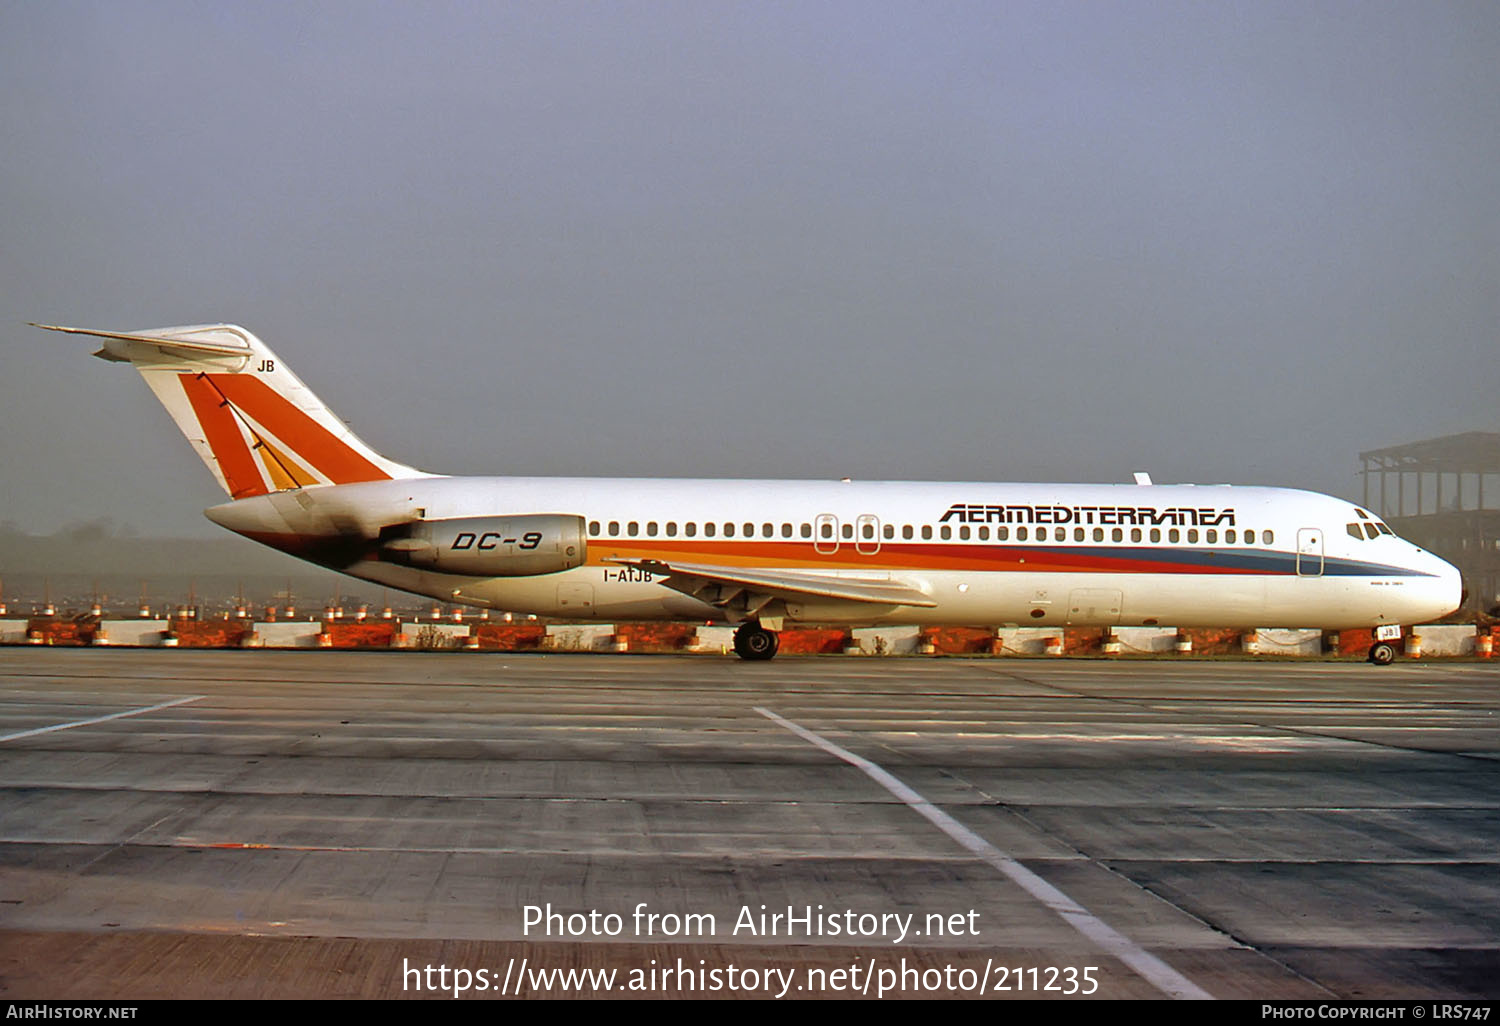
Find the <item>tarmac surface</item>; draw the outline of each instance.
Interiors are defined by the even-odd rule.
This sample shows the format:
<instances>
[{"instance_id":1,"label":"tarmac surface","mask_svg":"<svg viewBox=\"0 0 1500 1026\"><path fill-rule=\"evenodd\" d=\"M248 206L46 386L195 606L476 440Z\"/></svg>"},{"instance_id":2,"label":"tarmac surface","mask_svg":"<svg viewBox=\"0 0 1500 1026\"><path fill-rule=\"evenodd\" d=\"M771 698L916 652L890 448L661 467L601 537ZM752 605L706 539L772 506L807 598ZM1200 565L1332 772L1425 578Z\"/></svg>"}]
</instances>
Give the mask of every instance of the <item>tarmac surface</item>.
<instances>
[{"instance_id":1,"label":"tarmac surface","mask_svg":"<svg viewBox=\"0 0 1500 1026\"><path fill-rule=\"evenodd\" d=\"M784 658L756 665L716 657L0 648L0 998L556 996L939 997L1497 998L1500 984L1500 665L1488 664L1016 659Z\"/></svg>"}]
</instances>

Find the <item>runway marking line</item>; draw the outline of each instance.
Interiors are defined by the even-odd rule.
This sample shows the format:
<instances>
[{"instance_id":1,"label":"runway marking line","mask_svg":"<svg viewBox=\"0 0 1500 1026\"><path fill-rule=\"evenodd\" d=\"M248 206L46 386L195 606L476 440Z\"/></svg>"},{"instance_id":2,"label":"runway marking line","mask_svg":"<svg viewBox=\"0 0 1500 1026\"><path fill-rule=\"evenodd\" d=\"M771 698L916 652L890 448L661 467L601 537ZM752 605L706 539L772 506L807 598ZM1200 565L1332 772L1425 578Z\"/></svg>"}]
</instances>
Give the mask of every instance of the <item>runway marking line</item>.
<instances>
[{"instance_id":1,"label":"runway marking line","mask_svg":"<svg viewBox=\"0 0 1500 1026\"><path fill-rule=\"evenodd\" d=\"M1169 965L1112 928L1067 895L969 829L878 765L844 749L816 733L780 716L767 708L756 706L755 711L828 753L856 767L973 854L998 870L1105 951L1120 960L1168 996L1177 999L1212 1000L1212 996Z\"/></svg>"},{"instance_id":2,"label":"runway marking line","mask_svg":"<svg viewBox=\"0 0 1500 1026\"><path fill-rule=\"evenodd\" d=\"M119 712L97 717L12 733L0 736L0 743L48 733L147 713L200 700L207 696L200 695L181 698L151 706Z\"/></svg>"}]
</instances>

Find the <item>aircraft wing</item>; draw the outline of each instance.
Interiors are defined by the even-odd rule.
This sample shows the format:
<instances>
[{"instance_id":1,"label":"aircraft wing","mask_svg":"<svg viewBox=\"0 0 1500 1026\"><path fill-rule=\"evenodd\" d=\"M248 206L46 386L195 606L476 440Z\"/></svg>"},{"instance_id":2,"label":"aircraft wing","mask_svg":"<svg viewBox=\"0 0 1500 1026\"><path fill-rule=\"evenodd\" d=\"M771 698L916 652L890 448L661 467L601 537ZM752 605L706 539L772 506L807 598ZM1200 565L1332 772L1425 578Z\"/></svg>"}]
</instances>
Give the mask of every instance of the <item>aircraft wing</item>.
<instances>
[{"instance_id":1,"label":"aircraft wing","mask_svg":"<svg viewBox=\"0 0 1500 1026\"><path fill-rule=\"evenodd\" d=\"M607 561L665 577L664 585L714 606L754 614L773 600L804 602L811 598L831 599L880 605L907 605L931 608L938 605L933 599L909 585L882 579L833 576L784 570L766 570L642 559L616 558Z\"/></svg>"}]
</instances>

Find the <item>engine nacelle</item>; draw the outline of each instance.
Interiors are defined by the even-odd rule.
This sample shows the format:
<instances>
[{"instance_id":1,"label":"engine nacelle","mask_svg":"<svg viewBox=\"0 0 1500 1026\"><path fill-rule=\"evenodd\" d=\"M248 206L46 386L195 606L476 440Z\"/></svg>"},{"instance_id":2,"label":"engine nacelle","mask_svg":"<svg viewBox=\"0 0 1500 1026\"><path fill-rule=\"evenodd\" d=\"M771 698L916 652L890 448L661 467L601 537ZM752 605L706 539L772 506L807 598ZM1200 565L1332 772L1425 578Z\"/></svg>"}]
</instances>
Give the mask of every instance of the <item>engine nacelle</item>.
<instances>
[{"instance_id":1,"label":"engine nacelle","mask_svg":"<svg viewBox=\"0 0 1500 1026\"><path fill-rule=\"evenodd\" d=\"M415 522L399 527L400 537L391 538L382 545L383 557L393 562L442 573L484 577L509 577L543 575L569 570L586 562L586 531L583 517L564 515L523 515L499 517L465 518Z\"/></svg>"}]
</instances>

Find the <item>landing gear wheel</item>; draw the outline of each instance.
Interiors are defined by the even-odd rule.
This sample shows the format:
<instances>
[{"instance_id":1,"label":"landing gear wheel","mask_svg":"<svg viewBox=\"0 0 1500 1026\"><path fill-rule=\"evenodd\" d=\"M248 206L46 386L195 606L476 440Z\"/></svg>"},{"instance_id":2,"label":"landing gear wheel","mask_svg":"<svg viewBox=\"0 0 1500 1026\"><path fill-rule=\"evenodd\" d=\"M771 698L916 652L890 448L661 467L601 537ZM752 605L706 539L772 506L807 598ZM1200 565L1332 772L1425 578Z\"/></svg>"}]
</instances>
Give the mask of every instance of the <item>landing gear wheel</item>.
<instances>
[{"instance_id":1,"label":"landing gear wheel","mask_svg":"<svg viewBox=\"0 0 1500 1026\"><path fill-rule=\"evenodd\" d=\"M734 649L739 657L748 661L768 660L775 656L779 647L779 638L776 632L764 629L757 623L745 623L734 633Z\"/></svg>"},{"instance_id":2,"label":"landing gear wheel","mask_svg":"<svg viewBox=\"0 0 1500 1026\"><path fill-rule=\"evenodd\" d=\"M1376 642L1369 650L1367 659L1371 664L1383 666L1392 664L1396 656L1395 646L1387 642Z\"/></svg>"}]
</instances>

